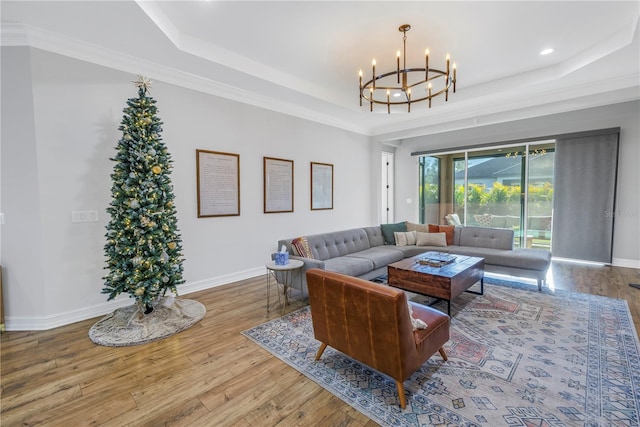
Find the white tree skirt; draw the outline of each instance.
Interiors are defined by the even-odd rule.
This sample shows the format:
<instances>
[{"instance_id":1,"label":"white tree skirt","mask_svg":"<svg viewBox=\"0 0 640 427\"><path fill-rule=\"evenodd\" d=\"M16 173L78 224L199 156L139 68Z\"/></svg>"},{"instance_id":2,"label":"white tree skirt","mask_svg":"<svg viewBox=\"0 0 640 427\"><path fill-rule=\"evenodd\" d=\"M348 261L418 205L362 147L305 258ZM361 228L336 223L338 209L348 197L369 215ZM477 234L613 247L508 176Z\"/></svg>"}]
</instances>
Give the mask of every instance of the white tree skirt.
<instances>
[{"instance_id":1,"label":"white tree skirt","mask_svg":"<svg viewBox=\"0 0 640 427\"><path fill-rule=\"evenodd\" d=\"M165 338L182 331L190 327L202 319L206 313L206 307L197 301L186 299L177 299L167 307L162 300L155 306L153 312L139 316L139 309L136 304L117 309L93 325L89 331L89 337L96 344L113 347L137 345Z\"/></svg>"}]
</instances>

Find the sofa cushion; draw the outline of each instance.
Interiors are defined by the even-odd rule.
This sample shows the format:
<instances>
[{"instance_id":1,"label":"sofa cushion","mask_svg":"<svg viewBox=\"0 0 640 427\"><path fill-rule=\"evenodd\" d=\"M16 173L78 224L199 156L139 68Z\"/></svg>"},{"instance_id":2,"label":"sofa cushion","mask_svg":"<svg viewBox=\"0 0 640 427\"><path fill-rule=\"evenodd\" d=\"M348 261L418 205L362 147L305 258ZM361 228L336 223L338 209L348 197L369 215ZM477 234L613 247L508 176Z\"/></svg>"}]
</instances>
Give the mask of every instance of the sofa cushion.
<instances>
[{"instance_id":1,"label":"sofa cushion","mask_svg":"<svg viewBox=\"0 0 640 427\"><path fill-rule=\"evenodd\" d=\"M406 232L394 232L394 237L396 246L407 246L416 245L416 231L408 231Z\"/></svg>"},{"instance_id":2,"label":"sofa cushion","mask_svg":"<svg viewBox=\"0 0 640 427\"><path fill-rule=\"evenodd\" d=\"M397 247L383 246L379 246L375 247L347 255L347 257L363 258L372 261L374 269L384 267L389 264L395 262L402 260L404 257L403 251L395 249Z\"/></svg>"},{"instance_id":3,"label":"sofa cushion","mask_svg":"<svg viewBox=\"0 0 640 427\"><path fill-rule=\"evenodd\" d=\"M400 223L390 224L381 224L381 228L383 236L384 236L385 244L390 245L395 245L394 232L407 232L407 227L405 221Z\"/></svg>"},{"instance_id":4,"label":"sofa cushion","mask_svg":"<svg viewBox=\"0 0 640 427\"><path fill-rule=\"evenodd\" d=\"M385 242L381 227L379 226L375 226L371 227L365 227L364 229L369 239L370 247L380 246L385 245Z\"/></svg>"},{"instance_id":5,"label":"sofa cushion","mask_svg":"<svg viewBox=\"0 0 640 427\"><path fill-rule=\"evenodd\" d=\"M373 261L369 259L351 256L342 256L338 257L332 258L325 260L325 270L336 272L347 275L356 277L364 274L374 269Z\"/></svg>"},{"instance_id":6,"label":"sofa cushion","mask_svg":"<svg viewBox=\"0 0 640 427\"><path fill-rule=\"evenodd\" d=\"M476 247L461 246L451 248L451 253L476 257L484 258L486 264L497 265L521 269L547 271L551 260L551 253L544 249L516 249L512 250L496 249L491 249Z\"/></svg>"},{"instance_id":7,"label":"sofa cushion","mask_svg":"<svg viewBox=\"0 0 640 427\"><path fill-rule=\"evenodd\" d=\"M464 246L493 249L502 249L509 250L513 249L514 231L511 229L505 229L478 227L462 227L460 231L459 246Z\"/></svg>"},{"instance_id":8,"label":"sofa cushion","mask_svg":"<svg viewBox=\"0 0 640 427\"><path fill-rule=\"evenodd\" d=\"M416 246L394 246L395 249L401 252L402 252L404 258L410 257L421 254L425 252L429 251L429 247L424 246L420 246L414 245ZM439 249L442 250L441 246ZM434 249L432 250L436 250L438 249Z\"/></svg>"},{"instance_id":9,"label":"sofa cushion","mask_svg":"<svg viewBox=\"0 0 640 427\"><path fill-rule=\"evenodd\" d=\"M361 228L307 236L310 245L315 259L324 260L342 256L362 250L370 248L369 241L366 232Z\"/></svg>"},{"instance_id":10,"label":"sofa cushion","mask_svg":"<svg viewBox=\"0 0 640 427\"><path fill-rule=\"evenodd\" d=\"M428 232L432 233L436 233L443 232L446 234L446 241L447 245L452 245L454 242L454 234L455 226L442 225L428 224Z\"/></svg>"}]
</instances>

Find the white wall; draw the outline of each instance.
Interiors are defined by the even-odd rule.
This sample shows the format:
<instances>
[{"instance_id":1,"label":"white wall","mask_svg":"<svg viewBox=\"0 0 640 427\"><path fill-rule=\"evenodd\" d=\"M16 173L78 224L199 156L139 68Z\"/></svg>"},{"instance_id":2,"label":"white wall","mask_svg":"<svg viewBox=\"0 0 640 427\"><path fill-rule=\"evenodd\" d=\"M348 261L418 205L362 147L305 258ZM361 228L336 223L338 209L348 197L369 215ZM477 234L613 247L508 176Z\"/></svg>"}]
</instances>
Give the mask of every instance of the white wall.
<instances>
[{"instance_id":1,"label":"white wall","mask_svg":"<svg viewBox=\"0 0 640 427\"><path fill-rule=\"evenodd\" d=\"M110 201L111 174L119 125L126 99L138 96L132 81L136 76L35 49L2 47L2 208L5 215L1 245L7 330L44 329L108 313L118 306L130 304L131 300L122 294L115 303L106 303L106 295L101 293L104 261L103 246L107 218L105 209ZM156 100L164 130L162 135L174 162L172 177L185 258L185 284L178 288L181 294L265 273L264 265L275 250L277 239L371 224L374 217L371 211L371 150L368 137L155 81L150 93ZM197 218L195 149L240 153L241 215L236 217ZM263 156L294 160L294 213L263 214ZM310 211L310 161L334 164L334 210ZM96 210L99 216L99 222L71 223L72 210Z\"/></svg>"},{"instance_id":2,"label":"white wall","mask_svg":"<svg viewBox=\"0 0 640 427\"><path fill-rule=\"evenodd\" d=\"M45 281L44 267L42 261L41 213L39 197L39 178L33 112L33 101L28 51L2 47L1 51L2 73L1 99L2 103L1 138L1 193L4 224L0 226L2 251L3 293L5 313L8 317L9 298L20 302L25 311L42 314L46 310L47 298L47 288L42 286ZM7 263L8 259L21 259L20 266L11 262ZM4 67L11 63L13 67Z\"/></svg>"},{"instance_id":3,"label":"white wall","mask_svg":"<svg viewBox=\"0 0 640 427\"><path fill-rule=\"evenodd\" d=\"M449 148L530 138L607 128L621 127L614 233L613 265L640 268L640 116L640 101L626 103L546 116L500 124L480 126L474 128L436 134L403 140L396 152L396 218L406 218L412 221L418 221L418 205L417 155L412 157L409 153L430 150L445 150ZM576 198L589 189L576 189ZM406 204L406 198L412 198L413 204Z\"/></svg>"}]
</instances>

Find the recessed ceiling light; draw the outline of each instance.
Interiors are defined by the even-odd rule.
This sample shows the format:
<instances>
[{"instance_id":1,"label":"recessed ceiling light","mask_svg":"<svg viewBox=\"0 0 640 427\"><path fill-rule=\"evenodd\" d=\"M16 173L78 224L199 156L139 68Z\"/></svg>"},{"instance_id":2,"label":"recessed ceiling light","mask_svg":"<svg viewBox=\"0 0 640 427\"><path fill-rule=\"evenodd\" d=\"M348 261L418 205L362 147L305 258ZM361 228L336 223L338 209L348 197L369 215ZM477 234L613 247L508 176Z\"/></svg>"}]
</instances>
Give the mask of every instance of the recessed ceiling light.
<instances>
[{"instance_id":1,"label":"recessed ceiling light","mask_svg":"<svg viewBox=\"0 0 640 427\"><path fill-rule=\"evenodd\" d=\"M543 49L540 53L540 55L546 55L550 54L555 50L552 48L545 48L547 49Z\"/></svg>"}]
</instances>

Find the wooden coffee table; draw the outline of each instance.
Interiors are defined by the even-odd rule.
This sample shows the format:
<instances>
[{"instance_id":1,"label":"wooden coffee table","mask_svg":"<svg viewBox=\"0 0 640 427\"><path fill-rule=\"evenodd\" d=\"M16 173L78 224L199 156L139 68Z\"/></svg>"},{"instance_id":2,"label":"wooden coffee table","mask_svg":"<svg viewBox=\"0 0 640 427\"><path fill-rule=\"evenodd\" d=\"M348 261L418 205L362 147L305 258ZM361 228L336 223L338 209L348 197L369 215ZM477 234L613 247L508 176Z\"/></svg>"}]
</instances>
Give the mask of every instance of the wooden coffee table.
<instances>
[{"instance_id":1,"label":"wooden coffee table","mask_svg":"<svg viewBox=\"0 0 640 427\"><path fill-rule=\"evenodd\" d=\"M425 258L425 253L388 265L388 284L394 287L447 301L447 314L450 314L450 308L451 300L466 291L482 295L484 291L484 258L455 255L455 261L441 267L436 267L419 264L420 260ZM480 293L467 290L480 280L481 288Z\"/></svg>"}]
</instances>

